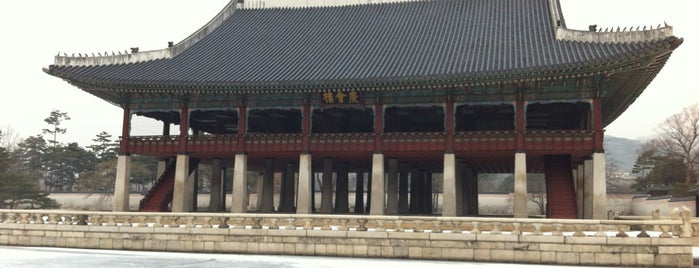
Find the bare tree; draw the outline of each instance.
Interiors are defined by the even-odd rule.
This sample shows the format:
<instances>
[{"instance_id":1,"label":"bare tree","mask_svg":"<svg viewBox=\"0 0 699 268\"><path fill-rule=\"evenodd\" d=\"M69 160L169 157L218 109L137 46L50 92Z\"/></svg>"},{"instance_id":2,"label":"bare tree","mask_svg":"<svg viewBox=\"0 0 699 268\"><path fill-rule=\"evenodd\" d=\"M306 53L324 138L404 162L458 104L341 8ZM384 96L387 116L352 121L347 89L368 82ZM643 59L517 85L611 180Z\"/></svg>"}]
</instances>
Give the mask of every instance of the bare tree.
<instances>
[{"instance_id":1,"label":"bare tree","mask_svg":"<svg viewBox=\"0 0 699 268\"><path fill-rule=\"evenodd\" d=\"M6 150L10 152L14 152L17 148L17 144L21 142L19 135L15 130L8 125L4 129L0 130L0 147L2 147L6 149Z\"/></svg>"},{"instance_id":2,"label":"bare tree","mask_svg":"<svg viewBox=\"0 0 699 268\"><path fill-rule=\"evenodd\" d=\"M659 127L660 131L660 147L665 154L669 156L673 156L679 158L686 165L687 169L685 173L685 183L689 183L693 182L697 173L696 170L699 160L699 103L684 108L680 113L667 118Z\"/></svg>"}]
</instances>

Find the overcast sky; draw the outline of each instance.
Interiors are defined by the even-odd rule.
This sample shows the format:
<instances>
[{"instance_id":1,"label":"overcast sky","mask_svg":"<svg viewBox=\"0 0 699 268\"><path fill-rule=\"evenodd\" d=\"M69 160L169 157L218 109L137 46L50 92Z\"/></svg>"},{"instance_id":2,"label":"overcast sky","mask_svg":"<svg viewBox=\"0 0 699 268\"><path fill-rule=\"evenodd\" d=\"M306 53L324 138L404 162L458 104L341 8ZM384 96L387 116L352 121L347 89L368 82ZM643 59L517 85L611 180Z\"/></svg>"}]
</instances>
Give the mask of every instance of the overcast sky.
<instances>
[{"instance_id":1,"label":"overcast sky","mask_svg":"<svg viewBox=\"0 0 699 268\"><path fill-rule=\"evenodd\" d=\"M39 134L47 126L43 121L53 108L67 112L72 119L64 124L69 130L60 140L64 142L78 142L83 146L89 145L94 135L104 130L115 136L120 135L122 110L45 73L41 69L53 63L53 58L58 52L81 53L124 51L132 47L140 47L141 51L166 48L168 41L179 42L205 24L227 4L228 0L183 1L161 0L60 0L25 0L21 1L0 1L0 26L2 30L0 78L0 127L4 129L9 126L22 137ZM667 117L694 103L699 102L699 87L697 67L699 60L699 17L696 0L561 0L564 16L569 28L585 30L591 23L602 27L658 25L666 22L674 27L675 35L685 39L653 82L628 110L605 130L607 134L627 138L648 137L654 135L656 127ZM134 124L132 134L158 134L159 124L153 128L146 122L138 121Z\"/></svg>"}]
</instances>

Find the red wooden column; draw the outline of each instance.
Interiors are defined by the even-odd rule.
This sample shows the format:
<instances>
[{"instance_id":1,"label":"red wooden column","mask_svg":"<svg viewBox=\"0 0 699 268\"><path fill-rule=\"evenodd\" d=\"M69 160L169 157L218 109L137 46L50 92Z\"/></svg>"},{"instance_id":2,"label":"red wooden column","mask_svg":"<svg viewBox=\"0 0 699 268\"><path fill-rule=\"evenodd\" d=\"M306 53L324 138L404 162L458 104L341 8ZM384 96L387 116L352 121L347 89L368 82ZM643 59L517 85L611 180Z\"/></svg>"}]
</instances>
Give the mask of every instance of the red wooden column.
<instances>
[{"instance_id":1,"label":"red wooden column","mask_svg":"<svg viewBox=\"0 0 699 268\"><path fill-rule=\"evenodd\" d=\"M241 105L238 109L238 122L237 145L237 153L244 153L245 149L245 136L247 132L247 109L245 105Z\"/></svg>"},{"instance_id":2,"label":"red wooden column","mask_svg":"<svg viewBox=\"0 0 699 268\"><path fill-rule=\"evenodd\" d=\"M454 149L453 143L454 139L453 135L454 133L454 103L450 95L446 103L445 116L445 128L446 126L445 133L446 131L445 152L447 153L453 153Z\"/></svg>"},{"instance_id":3,"label":"red wooden column","mask_svg":"<svg viewBox=\"0 0 699 268\"><path fill-rule=\"evenodd\" d=\"M525 114L524 101L520 96L516 102L515 106L516 112L515 126L516 130L516 146L517 152L523 152L525 148L524 143L525 119L526 115Z\"/></svg>"},{"instance_id":4,"label":"red wooden column","mask_svg":"<svg viewBox=\"0 0 699 268\"><path fill-rule=\"evenodd\" d=\"M603 132L602 113L601 100L598 96L593 99L593 117L594 139L594 150L597 154L604 151L603 146Z\"/></svg>"},{"instance_id":5,"label":"red wooden column","mask_svg":"<svg viewBox=\"0 0 699 268\"><path fill-rule=\"evenodd\" d=\"M129 149L128 142L130 134L130 126L131 112L130 108L126 107L124 107L123 115L122 132L120 144L120 154L123 155L128 155L129 153Z\"/></svg>"},{"instance_id":6,"label":"red wooden column","mask_svg":"<svg viewBox=\"0 0 699 268\"><path fill-rule=\"evenodd\" d=\"M311 115L311 110L310 103L307 102L303 104L302 111L302 153L306 154L310 153L310 141L311 121L310 123Z\"/></svg>"},{"instance_id":7,"label":"red wooden column","mask_svg":"<svg viewBox=\"0 0 699 268\"><path fill-rule=\"evenodd\" d=\"M182 154L186 153L187 147L187 140L189 124L189 110L187 105L183 104L182 108L180 110L180 123L179 146L179 153Z\"/></svg>"},{"instance_id":8,"label":"red wooden column","mask_svg":"<svg viewBox=\"0 0 699 268\"><path fill-rule=\"evenodd\" d=\"M374 153L381 153L383 149L382 150L382 145L383 139L382 141L383 129L383 106L382 101L378 100L374 105L375 116L374 121Z\"/></svg>"}]
</instances>

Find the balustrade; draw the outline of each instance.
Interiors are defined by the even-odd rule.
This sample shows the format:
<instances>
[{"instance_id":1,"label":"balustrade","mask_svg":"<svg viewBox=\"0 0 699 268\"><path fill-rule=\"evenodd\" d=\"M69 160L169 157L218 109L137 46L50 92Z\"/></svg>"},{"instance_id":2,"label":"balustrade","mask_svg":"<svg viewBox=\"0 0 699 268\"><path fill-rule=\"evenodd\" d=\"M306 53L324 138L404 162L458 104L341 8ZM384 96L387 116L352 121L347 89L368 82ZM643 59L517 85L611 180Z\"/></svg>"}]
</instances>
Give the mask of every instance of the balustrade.
<instances>
[{"instance_id":1,"label":"balustrade","mask_svg":"<svg viewBox=\"0 0 699 268\"><path fill-rule=\"evenodd\" d=\"M265 229L292 230L398 232L468 234L572 236L579 237L587 236L604 237L608 236L623 237L653 237L664 238L692 236L691 218L656 220L569 220L547 219L491 218L453 217L380 216L344 215L317 215L269 214L154 213L102 212L38 210L0 210L0 228L4 225L18 224L25 225L75 225L131 227L196 228Z\"/></svg>"},{"instance_id":2,"label":"balustrade","mask_svg":"<svg viewBox=\"0 0 699 268\"><path fill-rule=\"evenodd\" d=\"M524 133L526 150L564 151L577 150L592 150L594 146L594 132L585 130L529 130ZM516 150L516 131L463 131L454 133L454 149L483 151L494 150ZM383 149L391 151L424 151L444 150L445 146L446 132L393 132L383 134ZM374 133L315 133L310 136L311 151L372 151ZM262 134L254 133L245 135L245 151L252 152L272 152L276 151L297 152L302 151L302 133ZM198 153L228 154L234 152L238 149L238 135L194 135L187 137L187 151ZM179 136L137 136L128 138L129 152L149 155L170 154L178 153Z\"/></svg>"}]
</instances>

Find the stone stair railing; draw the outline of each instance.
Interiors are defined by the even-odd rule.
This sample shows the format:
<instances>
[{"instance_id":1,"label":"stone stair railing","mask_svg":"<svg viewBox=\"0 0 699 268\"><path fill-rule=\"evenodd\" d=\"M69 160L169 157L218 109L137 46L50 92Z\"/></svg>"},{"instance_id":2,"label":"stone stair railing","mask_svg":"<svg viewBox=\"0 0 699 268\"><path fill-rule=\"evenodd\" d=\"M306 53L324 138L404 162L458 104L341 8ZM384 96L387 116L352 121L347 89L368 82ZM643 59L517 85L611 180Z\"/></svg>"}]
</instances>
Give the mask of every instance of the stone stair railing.
<instances>
[{"instance_id":1,"label":"stone stair railing","mask_svg":"<svg viewBox=\"0 0 699 268\"><path fill-rule=\"evenodd\" d=\"M249 229L305 230L376 232L412 232L464 234L569 236L582 237L586 236L605 237L609 236L620 237L656 237L661 238L684 237L692 237L692 228L691 219L639 220L582 220L499 218L393 216L336 215L268 214L186 213L140 213L118 212L63 211L55 210L0 210L0 225L77 225L100 226L117 226L121 228L216 228Z\"/></svg>"}]
</instances>

